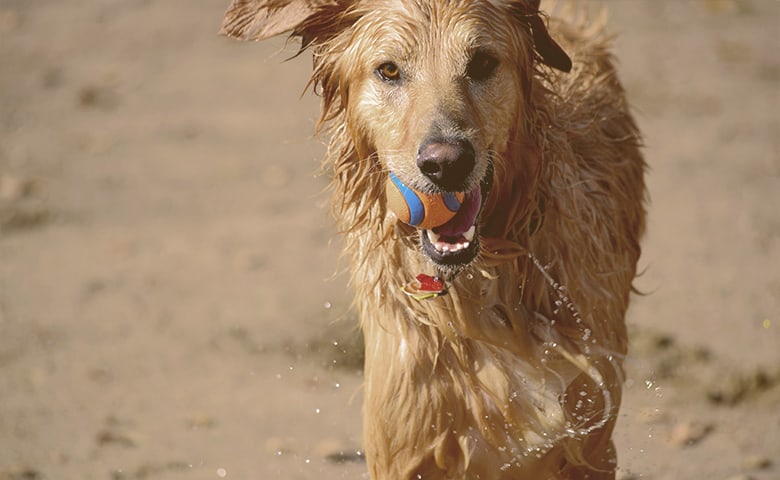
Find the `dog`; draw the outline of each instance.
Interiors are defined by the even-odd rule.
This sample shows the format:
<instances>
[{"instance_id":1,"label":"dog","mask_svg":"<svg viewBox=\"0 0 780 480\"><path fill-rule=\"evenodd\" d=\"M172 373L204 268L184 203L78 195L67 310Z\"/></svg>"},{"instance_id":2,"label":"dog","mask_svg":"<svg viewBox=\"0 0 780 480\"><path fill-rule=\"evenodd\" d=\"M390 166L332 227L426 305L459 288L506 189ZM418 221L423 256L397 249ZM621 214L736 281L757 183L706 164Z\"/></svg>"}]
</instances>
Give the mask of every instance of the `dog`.
<instances>
[{"instance_id":1,"label":"dog","mask_svg":"<svg viewBox=\"0 0 780 480\"><path fill-rule=\"evenodd\" d=\"M323 99L319 128L329 135L325 165L332 173L333 212L345 243L365 347L364 447L369 473L374 479L614 479L618 463L612 438L621 398L622 362L627 351L625 316L637 268L646 210L642 140L614 67L609 38L600 28L547 15L537 0L232 0L220 33L240 40L259 40L286 33L301 40L300 52L311 48L314 64L309 86ZM388 202L387 186L390 178L428 199L458 191L460 206L445 224L422 229L404 222Z\"/></svg>"}]
</instances>

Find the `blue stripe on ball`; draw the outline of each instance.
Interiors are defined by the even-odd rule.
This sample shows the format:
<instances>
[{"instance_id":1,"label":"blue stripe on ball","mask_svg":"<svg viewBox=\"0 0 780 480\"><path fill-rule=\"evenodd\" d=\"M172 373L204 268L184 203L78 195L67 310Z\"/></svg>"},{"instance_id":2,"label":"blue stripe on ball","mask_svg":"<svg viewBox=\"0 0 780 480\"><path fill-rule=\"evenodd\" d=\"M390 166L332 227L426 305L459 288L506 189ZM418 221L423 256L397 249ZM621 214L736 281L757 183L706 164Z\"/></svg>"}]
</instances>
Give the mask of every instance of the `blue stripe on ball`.
<instances>
[{"instance_id":1,"label":"blue stripe on ball","mask_svg":"<svg viewBox=\"0 0 780 480\"><path fill-rule=\"evenodd\" d=\"M397 188L403 197L406 204L409 210L410 218L408 224L413 226L417 226L423 221L425 212L423 204L412 189L408 187L397 177L391 172L389 174L390 178Z\"/></svg>"},{"instance_id":2,"label":"blue stripe on ball","mask_svg":"<svg viewBox=\"0 0 780 480\"><path fill-rule=\"evenodd\" d=\"M451 211L456 213L459 209L461 204L454 193L450 192L446 192L442 195L445 206Z\"/></svg>"}]
</instances>

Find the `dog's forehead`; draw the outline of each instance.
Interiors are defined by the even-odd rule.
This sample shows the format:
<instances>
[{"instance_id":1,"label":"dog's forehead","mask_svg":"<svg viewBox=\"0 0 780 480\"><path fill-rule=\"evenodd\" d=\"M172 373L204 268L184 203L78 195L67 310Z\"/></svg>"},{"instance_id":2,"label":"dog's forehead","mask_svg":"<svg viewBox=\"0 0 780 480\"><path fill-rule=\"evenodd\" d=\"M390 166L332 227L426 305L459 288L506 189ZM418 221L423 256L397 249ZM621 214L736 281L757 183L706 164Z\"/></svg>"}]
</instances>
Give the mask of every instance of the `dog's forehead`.
<instances>
[{"instance_id":1,"label":"dog's forehead","mask_svg":"<svg viewBox=\"0 0 780 480\"><path fill-rule=\"evenodd\" d=\"M365 42L363 46L380 54L395 54L409 58L429 54L428 49L433 48L440 50L446 45L449 52L469 51L500 39L506 39L512 36L511 25L507 20L505 12L497 2L485 0L426 1L414 0L372 0L366 3L366 10L361 22L361 27L373 37L373 42Z\"/></svg>"},{"instance_id":2,"label":"dog's forehead","mask_svg":"<svg viewBox=\"0 0 780 480\"><path fill-rule=\"evenodd\" d=\"M372 0L366 4L375 18L381 18L392 24L400 26L404 24L422 27L436 28L439 32L444 33L454 30L462 30L482 28L488 27L501 17L504 10L496 3L486 0L423 1L415 0Z\"/></svg>"}]
</instances>

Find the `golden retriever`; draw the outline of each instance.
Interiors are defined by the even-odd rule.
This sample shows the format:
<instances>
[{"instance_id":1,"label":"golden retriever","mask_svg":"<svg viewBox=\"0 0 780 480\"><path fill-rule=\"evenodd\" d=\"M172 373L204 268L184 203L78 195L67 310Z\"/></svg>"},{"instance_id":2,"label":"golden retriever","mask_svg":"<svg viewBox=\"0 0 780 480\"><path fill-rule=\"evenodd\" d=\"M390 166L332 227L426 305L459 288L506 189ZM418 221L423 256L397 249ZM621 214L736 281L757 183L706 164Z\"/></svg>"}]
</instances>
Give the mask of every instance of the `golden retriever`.
<instances>
[{"instance_id":1,"label":"golden retriever","mask_svg":"<svg viewBox=\"0 0 780 480\"><path fill-rule=\"evenodd\" d=\"M323 98L320 126L327 129L330 140L325 163L332 171L333 208L351 264L351 279L365 340L364 444L369 472L374 479L614 479L618 459L611 439L621 399L622 363L628 345L624 318L632 288L645 220L644 164L640 135L631 115L609 51L609 38L598 28L547 16L536 0L232 0L220 33L238 39L257 40L288 32L314 53L312 87ZM433 196L458 191L463 201L454 218L432 229L408 226L387 206L386 185L391 174L412 190Z\"/></svg>"}]
</instances>

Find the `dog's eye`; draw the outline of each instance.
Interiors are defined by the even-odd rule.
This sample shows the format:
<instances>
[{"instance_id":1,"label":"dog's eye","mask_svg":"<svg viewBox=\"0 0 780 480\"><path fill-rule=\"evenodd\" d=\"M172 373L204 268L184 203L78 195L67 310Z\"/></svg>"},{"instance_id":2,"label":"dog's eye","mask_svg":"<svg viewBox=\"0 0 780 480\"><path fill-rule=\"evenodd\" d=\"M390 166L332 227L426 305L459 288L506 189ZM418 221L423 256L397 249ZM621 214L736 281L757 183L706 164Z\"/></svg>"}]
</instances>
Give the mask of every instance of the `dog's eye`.
<instances>
[{"instance_id":1,"label":"dog's eye","mask_svg":"<svg viewBox=\"0 0 780 480\"><path fill-rule=\"evenodd\" d=\"M391 62L387 62L380 65L376 70L377 75L385 82L395 82L401 79L400 69L395 63Z\"/></svg>"},{"instance_id":2,"label":"dog's eye","mask_svg":"<svg viewBox=\"0 0 780 480\"><path fill-rule=\"evenodd\" d=\"M471 59L467 68L466 75L474 81L479 82L489 79L493 74L499 62L497 58L487 52L481 51L477 51Z\"/></svg>"}]
</instances>

